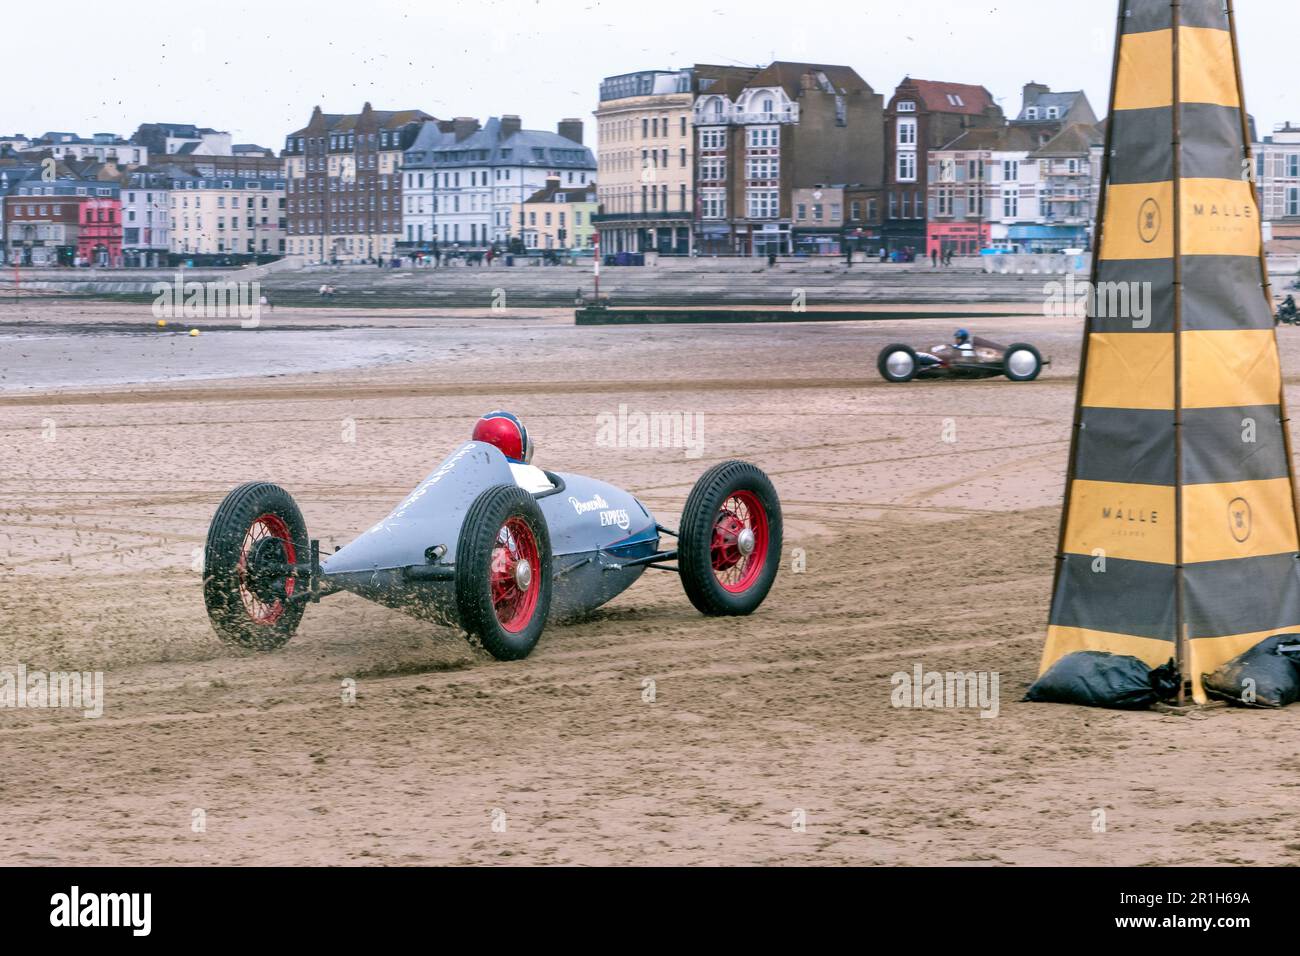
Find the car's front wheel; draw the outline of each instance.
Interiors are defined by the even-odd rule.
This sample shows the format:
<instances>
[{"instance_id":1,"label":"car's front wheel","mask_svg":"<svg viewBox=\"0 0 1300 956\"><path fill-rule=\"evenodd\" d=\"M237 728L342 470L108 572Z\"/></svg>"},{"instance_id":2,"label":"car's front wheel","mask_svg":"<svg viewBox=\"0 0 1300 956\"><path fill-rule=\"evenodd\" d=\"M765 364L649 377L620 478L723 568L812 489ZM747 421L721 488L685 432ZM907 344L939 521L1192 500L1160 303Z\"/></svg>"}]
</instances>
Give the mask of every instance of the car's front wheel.
<instances>
[{"instance_id":1,"label":"car's front wheel","mask_svg":"<svg viewBox=\"0 0 1300 956\"><path fill-rule=\"evenodd\" d=\"M781 558L783 530L780 502L770 480L759 468L742 461L727 461L712 468L696 482L683 510L678 553L680 576L688 597L697 609L708 616L749 615L761 605L775 580Z\"/></svg>"},{"instance_id":2,"label":"car's front wheel","mask_svg":"<svg viewBox=\"0 0 1300 956\"><path fill-rule=\"evenodd\" d=\"M1006 377L1012 381L1021 382L1032 381L1039 377L1043 367L1043 361L1040 353L1034 346L1022 343L1012 344L1007 350L1004 360Z\"/></svg>"},{"instance_id":3,"label":"car's front wheel","mask_svg":"<svg viewBox=\"0 0 1300 956\"><path fill-rule=\"evenodd\" d=\"M895 344L887 347L880 353L878 360L878 371L885 380L892 383L910 382L916 377L919 365L915 350L906 345Z\"/></svg>"}]
</instances>

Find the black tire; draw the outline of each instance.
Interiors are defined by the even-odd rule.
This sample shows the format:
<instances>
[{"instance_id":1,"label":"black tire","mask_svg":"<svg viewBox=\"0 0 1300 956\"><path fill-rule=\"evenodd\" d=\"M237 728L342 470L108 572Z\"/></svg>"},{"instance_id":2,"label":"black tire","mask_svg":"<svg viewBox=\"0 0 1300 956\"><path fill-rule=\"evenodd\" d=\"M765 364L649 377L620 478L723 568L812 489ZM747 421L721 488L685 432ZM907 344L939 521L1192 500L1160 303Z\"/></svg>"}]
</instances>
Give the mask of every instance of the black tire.
<instances>
[{"instance_id":1,"label":"black tire","mask_svg":"<svg viewBox=\"0 0 1300 956\"><path fill-rule=\"evenodd\" d=\"M915 350L906 345L896 344L888 346L882 350L878 358L878 371L885 380L892 383L903 383L912 381L916 376L919 370L919 364ZM911 370L902 376L890 370L887 363L891 355L899 352L905 353L911 360Z\"/></svg>"},{"instance_id":2,"label":"black tire","mask_svg":"<svg viewBox=\"0 0 1300 956\"><path fill-rule=\"evenodd\" d=\"M310 563L310 543L305 521L293 498L281 487L264 481L241 484L227 495L212 518L205 547L204 598L208 615L216 633L226 643L263 652L281 647L293 636L305 610L304 602L286 602L285 597L308 586L308 576L285 570L284 565ZM253 533L251 540L245 555L245 541Z\"/></svg>"},{"instance_id":3,"label":"black tire","mask_svg":"<svg viewBox=\"0 0 1300 956\"><path fill-rule=\"evenodd\" d=\"M709 616L738 616L750 614L762 604L774 582L781 560L783 528L779 498L769 478L757 467L742 461L728 461L710 468L695 484L683 508L678 551L680 577L688 598L699 611ZM728 590L718 578L713 563L714 532L724 505L738 492L755 499L766 517L766 537L761 564L753 574L747 565L742 579L753 577L741 591Z\"/></svg>"},{"instance_id":4,"label":"black tire","mask_svg":"<svg viewBox=\"0 0 1300 956\"><path fill-rule=\"evenodd\" d=\"M1010 381L1023 382L1032 381L1038 378L1041 373L1043 366L1042 356L1034 346L1024 343L1015 343L1008 347L1005 354L1005 359L1007 363L1005 375ZM1021 351L1030 353L1034 359L1034 366L1031 372L1020 374L1014 373L1010 367L1010 359L1013 354Z\"/></svg>"},{"instance_id":5,"label":"black tire","mask_svg":"<svg viewBox=\"0 0 1300 956\"><path fill-rule=\"evenodd\" d=\"M539 505L533 496L518 486L498 485L483 491L471 506L464 519L458 540L455 576L456 600L461 627L498 661L522 660L532 652L543 632L549 612L552 594L552 558L548 527ZM530 587L537 587L536 602L523 626L511 629L499 619L492 595L491 568L500 533L510 519L521 519L532 533L537 553L537 567L531 569Z\"/></svg>"}]
</instances>

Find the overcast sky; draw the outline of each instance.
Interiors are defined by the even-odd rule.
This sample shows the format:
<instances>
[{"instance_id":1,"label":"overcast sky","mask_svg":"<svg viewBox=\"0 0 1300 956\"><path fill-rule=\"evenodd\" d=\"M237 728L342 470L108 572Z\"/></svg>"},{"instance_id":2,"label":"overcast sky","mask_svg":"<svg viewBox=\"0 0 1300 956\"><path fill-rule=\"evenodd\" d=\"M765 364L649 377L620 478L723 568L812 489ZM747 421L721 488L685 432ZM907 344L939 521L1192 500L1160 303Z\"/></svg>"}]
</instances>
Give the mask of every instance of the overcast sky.
<instances>
[{"instance_id":1,"label":"overcast sky","mask_svg":"<svg viewBox=\"0 0 1300 956\"><path fill-rule=\"evenodd\" d=\"M986 85L1009 114L1019 110L1020 89L1030 79L1059 90L1084 88L1099 116L1105 114L1116 12L1113 0L932 0L928 2L741 0L367 0L363 3L229 2L213 7L186 5L157 9L66 0L56 10L32 3L5 4L0 59L8 79L0 99L0 134L54 131L132 133L140 122L190 122L233 132L236 142L255 142L280 150L285 134L304 125L316 103L329 112L356 112L367 99L378 109L420 108L438 117L519 114L528 128L550 128L567 115L585 119L588 145L595 146L592 118L601 77L644 69L677 68L697 62L763 64L775 58L849 64L886 98L904 75ZM1248 105L1264 132L1286 119L1300 120L1295 41L1300 23L1297 0L1236 0Z\"/></svg>"}]
</instances>

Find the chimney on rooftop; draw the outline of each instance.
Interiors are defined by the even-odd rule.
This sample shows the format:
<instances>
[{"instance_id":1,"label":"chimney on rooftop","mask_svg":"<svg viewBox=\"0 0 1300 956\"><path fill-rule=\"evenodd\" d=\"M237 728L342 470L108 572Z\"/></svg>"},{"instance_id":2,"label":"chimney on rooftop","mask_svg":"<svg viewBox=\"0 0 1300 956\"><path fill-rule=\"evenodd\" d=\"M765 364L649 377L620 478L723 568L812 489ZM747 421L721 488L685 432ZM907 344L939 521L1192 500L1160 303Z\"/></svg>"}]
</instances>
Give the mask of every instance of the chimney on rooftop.
<instances>
[{"instance_id":1,"label":"chimney on rooftop","mask_svg":"<svg viewBox=\"0 0 1300 956\"><path fill-rule=\"evenodd\" d=\"M1051 90L1049 86L1031 81L1023 86L1022 107L1028 107L1034 104L1041 95L1049 94Z\"/></svg>"},{"instance_id":2,"label":"chimney on rooftop","mask_svg":"<svg viewBox=\"0 0 1300 956\"><path fill-rule=\"evenodd\" d=\"M460 142L480 129L479 121L475 118L471 117L457 117L452 122L452 131L454 132L456 141Z\"/></svg>"},{"instance_id":3,"label":"chimney on rooftop","mask_svg":"<svg viewBox=\"0 0 1300 956\"><path fill-rule=\"evenodd\" d=\"M560 136L579 144L583 144L583 120L575 118L565 118L560 121L557 126L557 131Z\"/></svg>"},{"instance_id":4,"label":"chimney on rooftop","mask_svg":"<svg viewBox=\"0 0 1300 956\"><path fill-rule=\"evenodd\" d=\"M512 114L507 114L500 117L500 133L502 138L508 138L520 132L522 127L522 122L520 116Z\"/></svg>"}]
</instances>

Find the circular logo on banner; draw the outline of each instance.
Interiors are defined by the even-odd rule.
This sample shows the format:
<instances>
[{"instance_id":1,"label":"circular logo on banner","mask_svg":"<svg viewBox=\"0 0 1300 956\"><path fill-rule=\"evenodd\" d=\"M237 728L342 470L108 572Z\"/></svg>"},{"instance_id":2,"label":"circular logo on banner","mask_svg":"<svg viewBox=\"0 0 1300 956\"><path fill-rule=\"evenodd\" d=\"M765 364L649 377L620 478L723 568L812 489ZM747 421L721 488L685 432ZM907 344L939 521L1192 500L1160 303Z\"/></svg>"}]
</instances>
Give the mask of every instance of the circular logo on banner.
<instances>
[{"instance_id":1,"label":"circular logo on banner","mask_svg":"<svg viewBox=\"0 0 1300 956\"><path fill-rule=\"evenodd\" d=\"M1148 198L1143 204L1139 212L1139 235L1144 243L1151 244L1159 237L1162 224L1160 206L1154 198Z\"/></svg>"},{"instance_id":2,"label":"circular logo on banner","mask_svg":"<svg viewBox=\"0 0 1300 956\"><path fill-rule=\"evenodd\" d=\"M1244 543L1250 538L1252 531L1252 511L1250 505L1244 498L1239 497L1232 500L1229 504L1229 518L1230 530L1235 540L1239 543Z\"/></svg>"}]
</instances>

